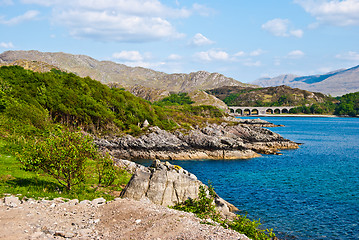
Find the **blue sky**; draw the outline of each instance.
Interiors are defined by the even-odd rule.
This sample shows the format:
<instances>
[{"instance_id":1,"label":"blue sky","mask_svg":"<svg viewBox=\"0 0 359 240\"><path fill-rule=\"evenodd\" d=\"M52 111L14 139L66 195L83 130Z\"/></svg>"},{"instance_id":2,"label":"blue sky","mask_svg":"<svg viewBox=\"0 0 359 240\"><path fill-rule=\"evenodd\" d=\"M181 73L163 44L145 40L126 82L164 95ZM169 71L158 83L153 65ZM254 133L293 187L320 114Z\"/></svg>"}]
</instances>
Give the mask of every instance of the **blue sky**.
<instances>
[{"instance_id":1,"label":"blue sky","mask_svg":"<svg viewBox=\"0 0 359 240\"><path fill-rule=\"evenodd\" d=\"M99 60L109 60L132 66L141 66L168 73L189 72L203 70L211 72L218 72L243 82L249 82L262 77L274 77L278 75L290 73L300 75L318 74L342 68L349 68L359 64L359 0L222 0L193 1L185 0L19 0L0 0L0 52L8 50L36 50L50 52L63 52L88 55Z\"/></svg>"}]
</instances>

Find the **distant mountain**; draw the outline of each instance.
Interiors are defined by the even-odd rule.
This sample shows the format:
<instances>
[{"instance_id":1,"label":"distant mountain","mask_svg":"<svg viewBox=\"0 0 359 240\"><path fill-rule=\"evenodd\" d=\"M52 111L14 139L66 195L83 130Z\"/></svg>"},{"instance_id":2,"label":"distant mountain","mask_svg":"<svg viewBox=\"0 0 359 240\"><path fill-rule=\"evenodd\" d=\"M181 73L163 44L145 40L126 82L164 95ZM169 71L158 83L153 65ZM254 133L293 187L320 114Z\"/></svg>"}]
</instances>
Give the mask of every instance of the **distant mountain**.
<instances>
[{"instance_id":1,"label":"distant mountain","mask_svg":"<svg viewBox=\"0 0 359 240\"><path fill-rule=\"evenodd\" d=\"M15 61L24 60L35 62L43 62L47 64L58 68L65 71L74 73L79 76L84 77L88 76L101 82L107 84L118 84L124 88L129 89L135 86L158 89L175 92L188 92L196 90L204 90L224 86L245 86L249 87L252 85L239 82L232 78L230 78L218 73L211 73L204 71L200 71L187 74L180 73L178 74L168 74L140 67L129 67L125 65L109 61L99 61L84 55L75 55L59 52L55 53L34 51L6 51L0 55L0 63L4 64L8 64Z\"/></svg>"},{"instance_id":2,"label":"distant mountain","mask_svg":"<svg viewBox=\"0 0 359 240\"><path fill-rule=\"evenodd\" d=\"M273 78L263 78L256 80L251 84L253 84L265 87L285 85L295 88L298 88L310 91L316 92L320 92L325 94L329 94L333 96L340 96L345 94L359 91L359 65L352 68L346 69L342 69L330 72L325 74L319 75L304 76L288 75L283 75Z\"/></svg>"}]
</instances>

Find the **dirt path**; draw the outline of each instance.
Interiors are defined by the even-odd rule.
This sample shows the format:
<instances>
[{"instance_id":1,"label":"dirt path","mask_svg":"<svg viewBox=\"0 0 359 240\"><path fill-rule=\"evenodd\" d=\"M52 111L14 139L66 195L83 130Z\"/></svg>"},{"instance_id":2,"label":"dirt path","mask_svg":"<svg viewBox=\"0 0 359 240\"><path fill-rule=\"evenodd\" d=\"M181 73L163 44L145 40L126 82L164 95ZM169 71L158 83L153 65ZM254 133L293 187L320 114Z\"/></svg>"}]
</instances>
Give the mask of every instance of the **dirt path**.
<instances>
[{"instance_id":1,"label":"dirt path","mask_svg":"<svg viewBox=\"0 0 359 240\"><path fill-rule=\"evenodd\" d=\"M51 201L43 200L38 201L30 200L21 202L11 196L10 198L0 199L0 239L8 240L29 239L120 239L155 239L159 240L170 239L248 239L247 237L239 233L216 226L201 224L199 219L192 214L174 210L145 201L138 201L127 199L118 199L107 203L102 199L96 199L91 202L86 200L79 203L77 200L73 200L65 202L60 199L56 199Z\"/></svg>"}]
</instances>

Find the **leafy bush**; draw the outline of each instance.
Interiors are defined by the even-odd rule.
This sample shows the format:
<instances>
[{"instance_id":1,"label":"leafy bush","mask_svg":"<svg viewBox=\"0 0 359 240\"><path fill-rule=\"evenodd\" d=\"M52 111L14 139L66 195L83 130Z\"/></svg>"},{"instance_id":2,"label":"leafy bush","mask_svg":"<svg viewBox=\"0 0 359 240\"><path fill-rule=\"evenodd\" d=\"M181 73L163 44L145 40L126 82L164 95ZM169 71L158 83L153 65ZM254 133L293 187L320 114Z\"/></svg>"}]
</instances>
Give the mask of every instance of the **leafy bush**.
<instances>
[{"instance_id":1,"label":"leafy bush","mask_svg":"<svg viewBox=\"0 0 359 240\"><path fill-rule=\"evenodd\" d=\"M100 155L89 136L85 136L81 133L58 129L59 130L43 141L38 141L27 145L22 153L17 154L17 158L22 164L24 170L43 173L56 179L60 185L64 186L67 190L71 190L72 186L85 182L85 174L86 162L92 159L99 161L102 165L99 172L99 182L105 182L106 184L114 180L104 178L102 177L112 175L107 171L111 171L108 158Z\"/></svg>"},{"instance_id":2,"label":"leafy bush","mask_svg":"<svg viewBox=\"0 0 359 240\"><path fill-rule=\"evenodd\" d=\"M188 199L184 202L176 205L171 208L183 211L195 213L199 218L205 219L209 218L214 219L218 222L220 218L219 215L216 211L214 203L215 192L211 186L208 189L209 198L208 196L207 198L207 193L206 189L202 184L199 188L199 194L198 199Z\"/></svg>"},{"instance_id":3,"label":"leafy bush","mask_svg":"<svg viewBox=\"0 0 359 240\"><path fill-rule=\"evenodd\" d=\"M205 105L195 106L189 105L184 107L184 111L195 115L200 116L207 118L218 118L223 117L224 113L219 109L216 107L209 105Z\"/></svg>"},{"instance_id":4,"label":"leafy bush","mask_svg":"<svg viewBox=\"0 0 359 240\"><path fill-rule=\"evenodd\" d=\"M179 93L177 94L173 93L169 96L155 103L156 105L163 106L180 105L188 105L194 103L188 95L187 93Z\"/></svg>"},{"instance_id":5,"label":"leafy bush","mask_svg":"<svg viewBox=\"0 0 359 240\"><path fill-rule=\"evenodd\" d=\"M218 223L225 228L229 228L236 231L244 234L250 238L258 240L265 240L270 239L276 237L272 230L263 230L258 228L261 224L259 220L258 221L254 220L252 221L245 216L238 215L231 221L226 219L222 219L220 215L215 208L214 199L216 195L212 186L209 183L208 194L206 189L202 184L199 188L199 194L198 199L189 199L182 203L177 204L171 208L175 209L188 212L196 214L199 218L206 219L210 218L212 220Z\"/></svg>"}]
</instances>

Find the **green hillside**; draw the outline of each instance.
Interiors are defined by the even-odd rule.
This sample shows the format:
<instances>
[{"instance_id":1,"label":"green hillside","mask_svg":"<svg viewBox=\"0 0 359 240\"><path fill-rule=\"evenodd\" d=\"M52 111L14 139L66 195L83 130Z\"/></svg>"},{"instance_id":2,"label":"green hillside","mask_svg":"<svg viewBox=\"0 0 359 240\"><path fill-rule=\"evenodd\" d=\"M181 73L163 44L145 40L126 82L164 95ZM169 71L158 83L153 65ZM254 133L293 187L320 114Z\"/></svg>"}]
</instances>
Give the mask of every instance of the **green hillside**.
<instances>
[{"instance_id":1,"label":"green hillside","mask_svg":"<svg viewBox=\"0 0 359 240\"><path fill-rule=\"evenodd\" d=\"M356 93L351 93L344 95L343 96L338 99L340 99L340 103L338 105L335 110L335 114L338 115L358 116L359 114L359 92L354 92Z\"/></svg>"},{"instance_id":2,"label":"green hillside","mask_svg":"<svg viewBox=\"0 0 359 240\"><path fill-rule=\"evenodd\" d=\"M209 90L208 92L214 95L225 102L228 106L247 106L254 107L277 106L298 106L298 108L291 111L294 113L320 113L318 114L327 113L333 113L338 100L320 93L311 92L304 90L289 87L282 85L284 86L261 88L226 87Z\"/></svg>"},{"instance_id":3,"label":"green hillside","mask_svg":"<svg viewBox=\"0 0 359 240\"><path fill-rule=\"evenodd\" d=\"M157 126L163 129L172 130L179 128L189 128L193 125L198 125L220 120L224 113L213 106L191 106L192 101L186 94L174 95L169 99L159 103L153 104L122 89L114 87L112 88L88 77L82 78L71 73L67 73L54 69L49 72L40 73L31 71L18 66L2 66L0 70L0 196L6 193L20 194L29 197L65 197L85 199L103 196L107 198L116 197L121 189L129 179L130 175L122 170L115 168L109 157L100 153L89 135L107 136L129 134L136 135L148 130L143 125L146 119L151 126Z\"/></svg>"}]
</instances>

